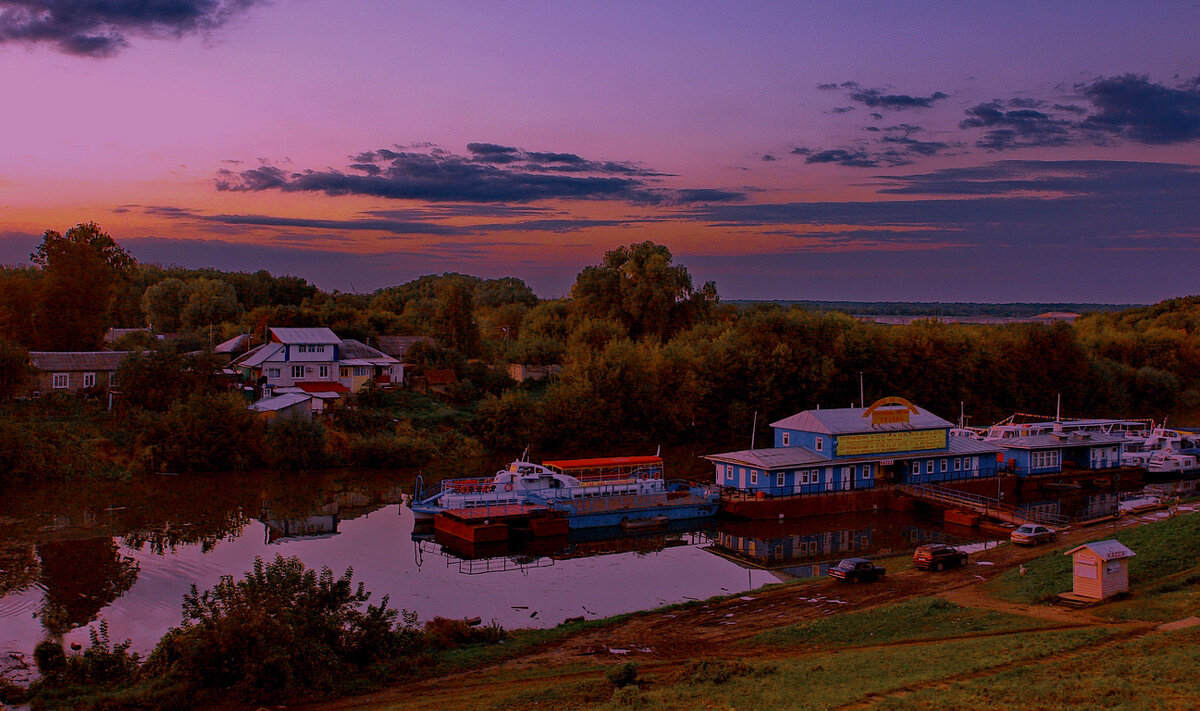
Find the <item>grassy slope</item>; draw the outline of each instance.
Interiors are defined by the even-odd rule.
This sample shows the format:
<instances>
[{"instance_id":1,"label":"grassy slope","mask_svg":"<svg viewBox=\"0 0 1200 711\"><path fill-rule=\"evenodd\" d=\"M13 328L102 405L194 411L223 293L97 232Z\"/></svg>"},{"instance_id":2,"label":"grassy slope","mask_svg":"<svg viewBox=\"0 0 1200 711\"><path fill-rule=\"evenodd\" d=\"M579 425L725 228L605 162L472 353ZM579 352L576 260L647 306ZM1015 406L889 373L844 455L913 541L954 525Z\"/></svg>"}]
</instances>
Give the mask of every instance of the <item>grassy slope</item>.
<instances>
[{"instance_id":1,"label":"grassy slope","mask_svg":"<svg viewBox=\"0 0 1200 711\"><path fill-rule=\"evenodd\" d=\"M1131 591L1135 593L1159 593L1193 586L1198 580L1195 571L1200 560L1200 514L1181 516L1147 525L1124 529L1110 535L1099 534L1094 540L1117 539L1136 553L1129 565ZM1060 547L1025 565L1027 574L1023 576L1011 569L990 583L987 589L998 597L1014 602L1029 603L1052 601L1058 593L1071 590L1072 584L1072 558L1063 554L1069 547Z\"/></svg>"}]
</instances>

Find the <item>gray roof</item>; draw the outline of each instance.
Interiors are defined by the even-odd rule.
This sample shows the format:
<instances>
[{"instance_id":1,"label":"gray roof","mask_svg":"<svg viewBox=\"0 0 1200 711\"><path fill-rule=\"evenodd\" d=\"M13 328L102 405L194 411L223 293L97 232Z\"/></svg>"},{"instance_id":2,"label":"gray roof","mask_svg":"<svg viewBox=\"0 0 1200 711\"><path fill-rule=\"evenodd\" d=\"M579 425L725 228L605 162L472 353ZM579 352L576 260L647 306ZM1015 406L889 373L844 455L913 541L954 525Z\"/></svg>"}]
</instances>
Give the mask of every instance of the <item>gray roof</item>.
<instances>
[{"instance_id":1,"label":"gray roof","mask_svg":"<svg viewBox=\"0 0 1200 711\"><path fill-rule=\"evenodd\" d=\"M289 393L274 396L260 399L249 406L249 409L258 412L279 411L311 400L311 396L303 393Z\"/></svg>"},{"instance_id":2,"label":"gray roof","mask_svg":"<svg viewBox=\"0 0 1200 711\"><path fill-rule=\"evenodd\" d=\"M1087 548L1104 560L1113 560L1131 557L1136 555L1133 551L1122 544L1118 541L1110 539L1109 540L1099 541L1083 544L1065 552L1064 555L1070 555L1082 549Z\"/></svg>"},{"instance_id":3,"label":"gray roof","mask_svg":"<svg viewBox=\"0 0 1200 711\"><path fill-rule=\"evenodd\" d=\"M248 343L250 338L250 334L240 334L214 347L214 351L218 353L231 353L241 348L245 347Z\"/></svg>"},{"instance_id":4,"label":"gray roof","mask_svg":"<svg viewBox=\"0 0 1200 711\"><path fill-rule=\"evenodd\" d=\"M395 357L403 361L410 347L419 342L433 342L430 338L423 336L381 336L376 339L380 350L388 355Z\"/></svg>"},{"instance_id":5,"label":"gray roof","mask_svg":"<svg viewBox=\"0 0 1200 711\"><path fill-rule=\"evenodd\" d=\"M343 362L347 360L360 359L364 360L379 361L380 364L385 363L393 363L398 362L395 358L379 350L354 339L346 339L342 341L342 348L339 354Z\"/></svg>"},{"instance_id":6,"label":"gray roof","mask_svg":"<svg viewBox=\"0 0 1200 711\"><path fill-rule=\"evenodd\" d=\"M311 327L307 328L270 328L273 339L285 344L340 344L341 340L333 331L325 327Z\"/></svg>"},{"instance_id":7,"label":"gray roof","mask_svg":"<svg viewBox=\"0 0 1200 711\"><path fill-rule=\"evenodd\" d=\"M1006 449L1018 449L1027 450L1085 446L1103 446L1130 442L1125 436L1088 432L1071 432L1069 433L1034 435L1010 438L984 440L990 443Z\"/></svg>"},{"instance_id":8,"label":"gray roof","mask_svg":"<svg viewBox=\"0 0 1200 711\"><path fill-rule=\"evenodd\" d=\"M52 352L51 352L30 351L28 355L31 365L39 371L48 372L82 371L87 372L107 372L116 371L124 358L129 355L129 351Z\"/></svg>"},{"instance_id":9,"label":"gray roof","mask_svg":"<svg viewBox=\"0 0 1200 711\"><path fill-rule=\"evenodd\" d=\"M910 422L876 425L872 425L870 416L863 417L868 408L850 408L807 410L775 422L771 423L771 427L828 434L842 434L946 428L953 427L952 423L917 406L917 413L910 415Z\"/></svg>"},{"instance_id":10,"label":"gray roof","mask_svg":"<svg viewBox=\"0 0 1200 711\"><path fill-rule=\"evenodd\" d=\"M284 346L281 343L270 342L261 344L234 360L231 365L250 367L255 367L259 366L273 355L282 350Z\"/></svg>"},{"instance_id":11,"label":"gray roof","mask_svg":"<svg viewBox=\"0 0 1200 711\"><path fill-rule=\"evenodd\" d=\"M949 454L963 455L995 453L1000 452L1002 449L998 442L987 441L964 436L951 436L948 438Z\"/></svg>"},{"instance_id":12,"label":"gray roof","mask_svg":"<svg viewBox=\"0 0 1200 711\"><path fill-rule=\"evenodd\" d=\"M781 447L779 448L755 449L708 455L704 455L704 458L714 461L730 462L767 470L829 464L831 459L802 447Z\"/></svg>"}]
</instances>

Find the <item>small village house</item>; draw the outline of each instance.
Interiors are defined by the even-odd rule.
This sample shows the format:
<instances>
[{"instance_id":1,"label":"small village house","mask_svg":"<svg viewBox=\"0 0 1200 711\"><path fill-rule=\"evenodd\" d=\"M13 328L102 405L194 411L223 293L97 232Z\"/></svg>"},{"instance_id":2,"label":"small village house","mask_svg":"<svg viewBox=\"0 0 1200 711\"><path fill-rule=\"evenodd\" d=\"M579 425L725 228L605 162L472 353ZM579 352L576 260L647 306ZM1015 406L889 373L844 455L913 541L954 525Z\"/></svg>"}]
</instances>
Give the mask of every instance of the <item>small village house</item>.
<instances>
[{"instance_id":1,"label":"small village house","mask_svg":"<svg viewBox=\"0 0 1200 711\"><path fill-rule=\"evenodd\" d=\"M31 351L28 355L30 368L34 371L26 391L27 396L38 397L54 392L73 393L92 391L107 391L118 386L117 371L124 358L129 355L129 351L103 351L65 352Z\"/></svg>"},{"instance_id":2,"label":"small village house","mask_svg":"<svg viewBox=\"0 0 1200 711\"><path fill-rule=\"evenodd\" d=\"M403 378L402 364L391 356L357 341L341 339L329 328L271 328L269 341L252 349L232 362L231 367L243 380L260 388L264 395L299 390L318 397L336 397L355 392L370 383L385 385Z\"/></svg>"},{"instance_id":3,"label":"small village house","mask_svg":"<svg viewBox=\"0 0 1200 711\"><path fill-rule=\"evenodd\" d=\"M1128 562L1136 553L1114 539L1082 544L1064 553L1073 558L1073 592L1066 599L1102 600L1128 591L1129 584L1128 571Z\"/></svg>"}]
</instances>

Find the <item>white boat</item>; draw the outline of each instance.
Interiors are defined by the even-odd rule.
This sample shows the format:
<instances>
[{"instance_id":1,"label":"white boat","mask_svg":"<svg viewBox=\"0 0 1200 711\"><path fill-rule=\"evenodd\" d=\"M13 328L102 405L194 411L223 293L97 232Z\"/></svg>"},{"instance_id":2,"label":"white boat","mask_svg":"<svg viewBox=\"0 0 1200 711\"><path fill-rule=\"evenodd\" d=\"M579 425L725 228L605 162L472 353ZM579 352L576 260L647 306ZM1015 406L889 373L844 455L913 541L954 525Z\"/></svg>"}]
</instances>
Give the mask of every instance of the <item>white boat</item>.
<instances>
[{"instance_id":1,"label":"white boat","mask_svg":"<svg viewBox=\"0 0 1200 711\"><path fill-rule=\"evenodd\" d=\"M653 494L667 492L667 483L662 477L663 470L661 457L624 457L539 463L516 460L490 477L453 479L441 482L437 492L426 498L420 491L410 506L416 520L428 520L441 511L490 507L522 506L526 505L545 506L557 501L638 494Z\"/></svg>"},{"instance_id":2,"label":"white boat","mask_svg":"<svg viewBox=\"0 0 1200 711\"><path fill-rule=\"evenodd\" d=\"M1121 457L1122 466L1143 467L1153 473L1172 473L1189 471L1200 468L1200 449L1196 434L1157 426L1141 441L1134 440L1129 443Z\"/></svg>"}]
</instances>

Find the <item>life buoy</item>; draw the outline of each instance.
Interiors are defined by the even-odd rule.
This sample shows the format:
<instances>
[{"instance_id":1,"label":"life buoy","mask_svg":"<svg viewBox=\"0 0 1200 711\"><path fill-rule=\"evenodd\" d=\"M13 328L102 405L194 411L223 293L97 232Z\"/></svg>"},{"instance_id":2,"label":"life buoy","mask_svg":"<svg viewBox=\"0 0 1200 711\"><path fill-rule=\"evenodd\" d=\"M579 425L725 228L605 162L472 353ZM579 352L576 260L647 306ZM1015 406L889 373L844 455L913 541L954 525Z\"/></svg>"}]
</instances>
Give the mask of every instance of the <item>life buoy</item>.
<instances>
[{"instance_id":1,"label":"life buoy","mask_svg":"<svg viewBox=\"0 0 1200 711\"><path fill-rule=\"evenodd\" d=\"M506 484L504 488L506 492L510 492L513 490L513 486L511 482Z\"/></svg>"}]
</instances>

